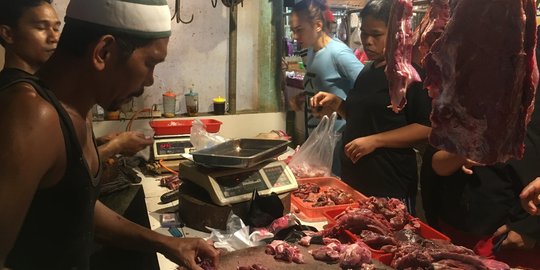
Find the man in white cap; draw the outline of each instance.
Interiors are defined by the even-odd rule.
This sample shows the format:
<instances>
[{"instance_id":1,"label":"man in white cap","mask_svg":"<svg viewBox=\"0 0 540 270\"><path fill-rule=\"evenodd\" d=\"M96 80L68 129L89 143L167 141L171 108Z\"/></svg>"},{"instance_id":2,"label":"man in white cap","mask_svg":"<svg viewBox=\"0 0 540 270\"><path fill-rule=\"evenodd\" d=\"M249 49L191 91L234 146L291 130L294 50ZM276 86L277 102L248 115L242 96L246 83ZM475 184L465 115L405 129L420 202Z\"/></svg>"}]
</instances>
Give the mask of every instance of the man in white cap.
<instances>
[{"instance_id":1,"label":"man in white cap","mask_svg":"<svg viewBox=\"0 0 540 270\"><path fill-rule=\"evenodd\" d=\"M6 86L23 77L32 76L49 58L56 48L60 34L60 20L51 4L51 0L0 0L0 44L5 48L4 59L4 66L0 73L0 92ZM117 154L121 154L130 156L135 154L153 143L153 139L147 139L142 132L130 131L113 133L96 139L99 145L98 151L102 159L106 159Z\"/></svg>"},{"instance_id":2,"label":"man in white cap","mask_svg":"<svg viewBox=\"0 0 540 270\"><path fill-rule=\"evenodd\" d=\"M100 242L130 249L161 253L177 263L190 269L202 269L196 263L196 259L204 259L217 266L218 252L202 239L181 239L164 236L124 219L96 200L101 169L88 116L93 105L98 104L109 110L116 109L131 97L140 95L153 81L154 66L165 60L170 29L170 12L165 0L71 0L66 13L66 23L55 53L37 74L41 80L25 79L0 92L0 122L4 126L0 137L0 196L0 268L25 269L88 269L90 255L94 238Z\"/></svg>"}]
</instances>

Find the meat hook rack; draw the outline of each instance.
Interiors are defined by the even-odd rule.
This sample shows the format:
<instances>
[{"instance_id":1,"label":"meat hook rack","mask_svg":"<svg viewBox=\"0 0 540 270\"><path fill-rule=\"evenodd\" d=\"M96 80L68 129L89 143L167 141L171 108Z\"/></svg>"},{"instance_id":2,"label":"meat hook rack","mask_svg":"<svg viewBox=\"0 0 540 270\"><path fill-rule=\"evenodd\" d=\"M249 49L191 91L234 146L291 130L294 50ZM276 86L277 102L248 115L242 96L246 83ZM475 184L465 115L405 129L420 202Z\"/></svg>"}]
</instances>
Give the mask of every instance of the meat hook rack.
<instances>
[{"instance_id":1,"label":"meat hook rack","mask_svg":"<svg viewBox=\"0 0 540 270\"><path fill-rule=\"evenodd\" d=\"M181 10L180 12L181 6L181 0L175 0L175 11L173 16L171 20L174 20L176 17L176 22L178 23L189 24L193 21L194 17L194 14L192 14L190 19L187 21L182 20L181 15Z\"/></svg>"}]
</instances>

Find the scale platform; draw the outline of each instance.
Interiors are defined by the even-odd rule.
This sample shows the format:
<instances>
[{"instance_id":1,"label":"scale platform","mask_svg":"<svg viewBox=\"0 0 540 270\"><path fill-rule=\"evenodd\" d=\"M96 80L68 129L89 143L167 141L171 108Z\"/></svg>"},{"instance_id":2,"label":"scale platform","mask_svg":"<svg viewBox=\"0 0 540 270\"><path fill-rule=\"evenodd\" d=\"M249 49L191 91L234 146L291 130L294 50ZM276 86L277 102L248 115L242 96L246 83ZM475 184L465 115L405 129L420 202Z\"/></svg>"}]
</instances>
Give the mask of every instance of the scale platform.
<instances>
[{"instance_id":1,"label":"scale platform","mask_svg":"<svg viewBox=\"0 0 540 270\"><path fill-rule=\"evenodd\" d=\"M179 175L181 179L189 181L205 189L211 198L213 203L220 206L225 206L252 200L252 191L257 190L260 195L268 195L272 193L280 194L287 193L298 188L296 179L288 166L283 161L268 161L250 168L242 169L214 168L209 168L200 166L191 161L180 161L179 171Z\"/></svg>"}]
</instances>

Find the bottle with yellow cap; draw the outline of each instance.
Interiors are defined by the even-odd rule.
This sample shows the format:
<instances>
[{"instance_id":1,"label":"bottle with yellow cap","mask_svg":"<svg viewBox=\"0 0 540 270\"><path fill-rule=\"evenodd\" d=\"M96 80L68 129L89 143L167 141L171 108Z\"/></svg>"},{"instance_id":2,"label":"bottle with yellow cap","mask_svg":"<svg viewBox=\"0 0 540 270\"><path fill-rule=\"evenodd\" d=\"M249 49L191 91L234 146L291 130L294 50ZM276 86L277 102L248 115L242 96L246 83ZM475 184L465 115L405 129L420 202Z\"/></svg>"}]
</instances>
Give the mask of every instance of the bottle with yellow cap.
<instances>
[{"instance_id":1,"label":"bottle with yellow cap","mask_svg":"<svg viewBox=\"0 0 540 270\"><path fill-rule=\"evenodd\" d=\"M214 114L219 115L224 115L226 110L226 101L223 97L219 96L218 97L213 99Z\"/></svg>"}]
</instances>

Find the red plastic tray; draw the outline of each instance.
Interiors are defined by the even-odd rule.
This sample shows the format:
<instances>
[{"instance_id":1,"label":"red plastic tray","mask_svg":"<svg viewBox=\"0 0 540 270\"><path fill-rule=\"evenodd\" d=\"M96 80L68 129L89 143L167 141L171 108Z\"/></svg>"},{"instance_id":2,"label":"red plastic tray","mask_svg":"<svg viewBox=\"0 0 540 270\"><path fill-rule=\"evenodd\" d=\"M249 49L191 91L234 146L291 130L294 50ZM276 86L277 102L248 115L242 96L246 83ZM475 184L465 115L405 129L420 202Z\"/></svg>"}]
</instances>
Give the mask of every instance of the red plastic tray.
<instances>
[{"instance_id":1,"label":"red plastic tray","mask_svg":"<svg viewBox=\"0 0 540 270\"><path fill-rule=\"evenodd\" d=\"M292 194L291 202L294 210L295 208L299 211L295 211L300 219L310 222L325 221L327 217L323 214L327 211L332 211L332 210L341 212L348 207L358 207L358 203L347 204L332 206L313 207L311 202L305 202L301 199L293 195ZM367 197L346 184L338 178L330 177L322 177L320 178L313 178L297 179L298 184L313 183L319 185L322 192L330 187L338 188L352 195L354 200L357 201L366 200Z\"/></svg>"},{"instance_id":2,"label":"red plastic tray","mask_svg":"<svg viewBox=\"0 0 540 270\"><path fill-rule=\"evenodd\" d=\"M447 241L450 241L450 238L445 235L419 220L420 225L419 232L420 236L426 239L435 239ZM344 210L333 209L333 210L324 211L324 215L327 219L328 223L327 227L337 223L335 217L343 212ZM387 253L383 251L370 248L372 253L372 257L378 260L388 260L388 258L382 258L385 256L389 257L390 263L392 258L392 254ZM349 231L346 231L353 237L358 240L358 236Z\"/></svg>"},{"instance_id":3,"label":"red plastic tray","mask_svg":"<svg viewBox=\"0 0 540 270\"><path fill-rule=\"evenodd\" d=\"M192 124L194 120L155 120L148 123L154 130L156 136L171 135L175 135L190 134L191 130ZM199 119L205 125L207 132L214 133L218 133L223 122L213 119Z\"/></svg>"}]
</instances>

